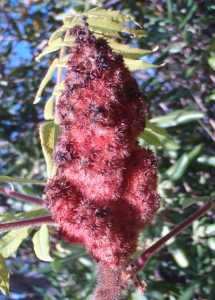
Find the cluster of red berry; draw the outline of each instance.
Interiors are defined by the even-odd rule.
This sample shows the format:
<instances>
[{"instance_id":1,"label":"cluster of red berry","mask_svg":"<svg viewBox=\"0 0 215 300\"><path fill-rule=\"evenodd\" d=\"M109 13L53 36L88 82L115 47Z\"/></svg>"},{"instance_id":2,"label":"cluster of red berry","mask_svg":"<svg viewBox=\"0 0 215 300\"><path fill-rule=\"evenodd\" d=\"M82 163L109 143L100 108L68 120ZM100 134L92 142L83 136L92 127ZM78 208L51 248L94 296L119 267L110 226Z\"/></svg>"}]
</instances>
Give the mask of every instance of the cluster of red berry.
<instances>
[{"instance_id":1,"label":"cluster of red berry","mask_svg":"<svg viewBox=\"0 0 215 300\"><path fill-rule=\"evenodd\" d=\"M136 81L131 75L124 63L122 56L114 53L104 38L95 38L88 28L87 24L84 20L81 25L75 26L70 32L76 39L70 53L65 83L65 89L57 105L62 134L58 139L53 155L53 161L57 168L57 174L46 184L46 200L47 206L53 214L53 218L59 225L61 237L72 243L83 244L87 250L97 262L101 262L115 270L127 262L136 249L139 232L145 228L159 207L160 198L157 192L157 176L156 161L151 150L141 149L137 144L136 139L140 132L143 131L148 113L148 107L146 98L140 90Z\"/></svg>"}]
</instances>

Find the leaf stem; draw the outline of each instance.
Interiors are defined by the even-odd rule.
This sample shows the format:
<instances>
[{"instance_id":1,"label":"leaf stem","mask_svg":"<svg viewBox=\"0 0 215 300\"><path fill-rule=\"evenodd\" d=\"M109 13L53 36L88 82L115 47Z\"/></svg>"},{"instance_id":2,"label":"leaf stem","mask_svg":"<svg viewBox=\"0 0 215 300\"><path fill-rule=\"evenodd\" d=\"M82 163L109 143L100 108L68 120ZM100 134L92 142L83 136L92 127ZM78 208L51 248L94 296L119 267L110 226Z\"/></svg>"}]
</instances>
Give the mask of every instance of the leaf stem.
<instances>
[{"instance_id":1,"label":"leaf stem","mask_svg":"<svg viewBox=\"0 0 215 300\"><path fill-rule=\"evenodd\" d=\"M40 198L38 198L26 195L16 192L10 190L5 188L0 187L0 193L6 195L6 196L10 196L14 198L15 198L28 202L33 203L39 205L43 207L45 207L45 205L44 201Z\"/></svg>"},{"instance_id":2,"label":"leaf stem","mask_svg":"<svg viewBox=\"0 0 215 300\"><path fill-rule=\"evenodd\" d=\"M23 227L38 226L42 226L40 225L45 224L53 226L57 226L57 225L54 221L51 216L44 216L42 217L34 218L26 220L23 220L12 222L1 224L0 225L0 231L6 231Z\"/></svg>"},{"instance_id":3,"label":"leaf stem","mask_svg":"<svg viewBox=\"0 0 215 300\"><path fill-rule=\"evenodd\" d=\"M204 206L177 226L171 231L166 235L159 240L154 244L143 252L140 256L127 267L126 271L131 274L134 275L138 272L143 268L150 257L162 246L171 238L178 234L181 231L202 215L208 210L212 208L212 203L215 202L215 198L213 200L209 202Z\"/></svg>"}]
</instances>

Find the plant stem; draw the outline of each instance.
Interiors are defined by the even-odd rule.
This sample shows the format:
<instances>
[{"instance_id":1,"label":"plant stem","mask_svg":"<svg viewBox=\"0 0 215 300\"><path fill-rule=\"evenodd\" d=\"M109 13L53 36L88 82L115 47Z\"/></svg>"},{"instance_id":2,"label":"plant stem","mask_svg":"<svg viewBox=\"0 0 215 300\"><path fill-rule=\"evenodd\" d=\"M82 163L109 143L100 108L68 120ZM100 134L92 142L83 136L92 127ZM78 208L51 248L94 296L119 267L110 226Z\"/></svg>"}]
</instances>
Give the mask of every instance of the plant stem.
<instances>
[{"instance_id":1,"label":"plant stem","mask_svg":"<svg viewBox=\"0 0 215 300\"><path fill-rule=\"evenodd\" d=\"M57 225L54 221L51 216L44 216L42 217L34 218L26 220L22 220L8 223L0 224L0 231L6 231L23 227L38 226L42 226L40 225L45 224L53 226L57 226Z\"/></svg>"},{"instance_id":2,"label":"plant stem","mask_svg":"<svg viewBox=\"0 0 215 300\"><path fill-rule=\"evenodd\" d=\"M44 201L40 198L38 198L26 195L16 192L10 190L5 188L0 187L0 193L6 195L6 196L10 196L14 198L15 198L28 202L33 203L39 205L43 207L45 207L45 205Z\"/></svg>"},{"instance_id":3,"label":"plant stem","mask_svg":"<svg viewBox=\"0 0 215 300\"><path fill-rule=\"evenodd\" d=\"M208 210L212 208L212 203L215 202L215 198L213 200L209 202L195 213L189 217L180 224L178 225L171 231L146 250L134 261L126 268L127 272L134 275L135 274L141 270L145 265L149 258L162 246L171 238L178 234L181 231L202 215Z\"/></svg>"}]
</instances>

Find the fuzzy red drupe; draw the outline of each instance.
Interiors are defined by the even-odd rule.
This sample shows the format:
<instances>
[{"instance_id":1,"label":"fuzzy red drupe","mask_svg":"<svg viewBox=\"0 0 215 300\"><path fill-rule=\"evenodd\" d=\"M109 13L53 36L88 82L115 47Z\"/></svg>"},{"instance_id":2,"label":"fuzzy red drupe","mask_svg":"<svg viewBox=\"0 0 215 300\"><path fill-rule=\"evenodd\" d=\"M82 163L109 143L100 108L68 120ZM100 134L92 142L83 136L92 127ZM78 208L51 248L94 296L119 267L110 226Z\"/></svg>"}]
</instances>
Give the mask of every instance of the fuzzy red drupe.
<instances>
[{"instance_id":1,"label":"fuzzy red drupe","mask_svg":"<svg viewBox=\"0 0 215 300\"><path fill-rule=\"evenodd\" d=\"M83 244L96 262L109 267L116 272L121 267L127 263L136 249L139 232L145 228L159 207L160 198L157 192L157 178L156 161L151 151L139 147L136 142L136 138L144 128L148 111L147 99L140 90L136 81L131 75L125 64L121 55L114 53L104 38L96 39L89 30L84 20L81 25L75 26L70 32L76 39L70 53L65 83L65 89L57 105L62 134L58 139L53 155L53 161L57 168L57 174L46 184L46 202L53 215L53 219L59 224L61 237L69 242Z\"/></svg>"}]
</instances>

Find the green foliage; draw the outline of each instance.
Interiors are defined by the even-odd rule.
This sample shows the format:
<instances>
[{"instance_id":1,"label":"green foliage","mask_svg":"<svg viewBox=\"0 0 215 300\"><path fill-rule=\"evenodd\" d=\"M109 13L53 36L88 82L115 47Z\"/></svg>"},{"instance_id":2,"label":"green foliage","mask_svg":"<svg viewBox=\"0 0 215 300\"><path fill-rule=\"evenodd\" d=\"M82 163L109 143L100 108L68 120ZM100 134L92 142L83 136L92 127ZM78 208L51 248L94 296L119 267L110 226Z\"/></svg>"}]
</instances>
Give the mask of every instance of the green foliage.
<instances>
[{"instance_id":1,"label":"green foliage","mask_svg":"<svg viewBox=\"0 0 215 300\"><path fill-rule=\"evenodd\" d=\"M35 233L33 238L32 240L34 245L34 249L36 256L40 259L44 261L53 261L53 259L50 255L49 253L50 251L50 245L48 229L46 225L42 225L40 229Z\"/></svg>"},{"instance_id":2,"label":"green foliage","mask_svg":"<svg viewBox=\"0 0 215 300\"><path fill-rule=\"evenodd\" d=\"M76 1L70 16L71 1L49 1L43 5L41 1L32 2L28 8L20 0L14 8L10 1L5 1L5 24L10 24L3 28L5 39L2 45L3 58L0 85L2 89L0 118L1 152L0 159L2 174L0 180L12 185L20 192L34 196L41 195L44 191L39 187L54 173L51 158L56 136L57 121L41 124L44 116L47 121L54 120L54 100L59 97L63 89L63 77L60 84L56 85L56 70L61 72L66 65L68 48L73 44L73 40L66 34L67 30L80 22L83 15L89 16L90 29L100 37L103 33L114 51L123 55L131 69L136 71L135 75L148 96L151 113L145 132L141 134L139 141L141 145L153 147L157 157L160 172L159 189L164 201L160 212L153 222L140 237L139 252L160 238L165 231L171 229L199 208L203 201L210 201L215 196L214 168L215 164L214 137L214 52L215 38L212 30L214 19L214 6L212 2L180 1L116 1L112 10L92 9L88 3ZM203 298L213 300L215 296L214 265L215 250L213 213L210 212L184 231L152 257L140 275L148 284L145 296L131 289L128 293L127 299L168 299L175 300ZM41 268L33 253L26 251L33 246L29 238L25 239L32 228L9 231L1 239L1 248L5 256L15 251L18 258L24 259L29 258L29 265L26 272L33 270L48 279L57 291L54 295L40 286L40 294L47 295L45 299L89 299L95 280L95 267L82 248L58 242L56 236L52 234L51 255L55 260L46 264ZM43 209L31 210L26 206L9 198L8 203L2 195L2 209L10 209L0 216L2 222L8 222L41 216L48 213ZM47 229L36 233L39 258L49 258L49 251ZM0 254L0 288L3 293L8 294L9 275L4 259ZM33 53L40 65L34 61L32 54L29 59L16 51L16 42L29 49L29 53ZM13 258L8 258L12 273L25 272L21 263ZM138 29L134 18L139 23L143 24L144 30ZM57 58L63 46L63 57ZM158 45L158 52L150 51ZM42 139L43 153L39 148ZM48 45L44 49L46 42L50 35ZM35 94L37 104L33 105ZM45 237L44 248L41 240ZM39 126L41 139L38 136ZM23 240L19 252L18 247ZM21 213L12 212L25 210ZM64 14L63 26L61 21ZM162 68L155 68L163 64Z\"/></svg>"},{"instance_id":3,"label":"green foliage","mask_svg":"<svg viewBox=\"0 0 215 300\"><path fill-rule=\"evenodd\" d=\"M186 208L190 206L191 205L195 204L196 202L203 201L209 201L214 199L214 196L201 196L203 197L198 197L188 198L184 200L183 204L183 208Z\"/></svg>"},{"instance_id":4,"label":"green foliage","mask_svg":"<svg viewBox=\"0 0 215 300\"><path fill-rule=\"evenodd\" d=\"M28 237L28 236L32 230L33 229L25 228L22 228L18 229L12 230L3 237L0 241L0 252L3 257L8 258L6 257L11 257L13 253L15 253L24 239Z\"/></svg>"},{"instance_id":5,"label":"green foliage","mask_svg":"<svg viewBox=\"0 0 215 300\"><path fill-rule=\"evenodd\" d=\"M38 62L46 55L50 53L55 52L65 47L71 47L73 44L73 39L68 36L68 30L80 23L83 16L88 16L87 22L88 22L90 30L95 34L99 34L108 38L108 42L115 52L120 53L125 57L125 63L131 71L142 69L155 68L160 67L137 59L152 52L153 51L144 50L136 48L132 48L124 44L117 43L114 38L122 39L122 34L128 34L134 38L140 38L146 34L146 31L142 30L137 30L131 27L125 26L122 22L132 21L131 17L127 15L123 15L120 11L102 10L97 8L89 11L81 13L77 12L73 17L64 17L64 25L54 33L51 36L49 40L48 45L39 56L35 57ZM59 66L66 67L68 56L64 56L59 59L55 58L48 70L48 71L41 84L36 96L34 103L40 102L42 92L53 75L54 72ZM50 99L52 100L54 95L56 95L57 86L61 83L59 83L54 87L54 92ZM66 33L64 39L60 37L65 31ZM46 106L46 115L50 116ZM59 91L57 96L60 96Z\"/></svg>"},{"instance_id":6,"label":"green foliage","mask_svg":"<svg viewBox=\"0 0 215 300\"><path fill-rule=\"evenodd\" d=\"M174 126L186 123L189 123L193 121L199 120L199 119L204 117L205 115L205 113L200 111L191 111L187 112L183 110L177 110L164 116L154 118L150 120L150 122L159 124L160 126L165 128Z\"/></svg>"},{"instance_id":7,"label":"green foliage","mask_svg":"<svg viewBox=\"0 0 215 300\"><path fill-rule=\"evenodd\" d=\"M60 132L59 125L56 124L52 121L44 123L40 127L40 131L41 144L44 155L46 162L47 170L47 174L48 178L50 178L54 175L55 171L55 167L53 166L52 159L52 153L55 145L56 139L60 134Z\"/></svg>"},{"instance_id":8,"label":"green foliage","mask_svg":"<svg viewBox=\"0 0 215 300\"><path fill-rule=\"evenodd\" d=\"M28 183L39 185L43 185L45 182L37 180L27 179L12 177L0 175L0 181L9 182L9 183L12 182Z\"/></svg>"},{"instance_id":9,"label":"green foliage","mask_svg":"<svg viewBox=\"0 0 215 300\"><path fill-rule=\"evenodd\" d=\"M0 289L4 295L9 296L9 280L10 276L9 273L4 257L0 254L0 271L1 269L0 278Z\"/></svg>"}]
</instances>

